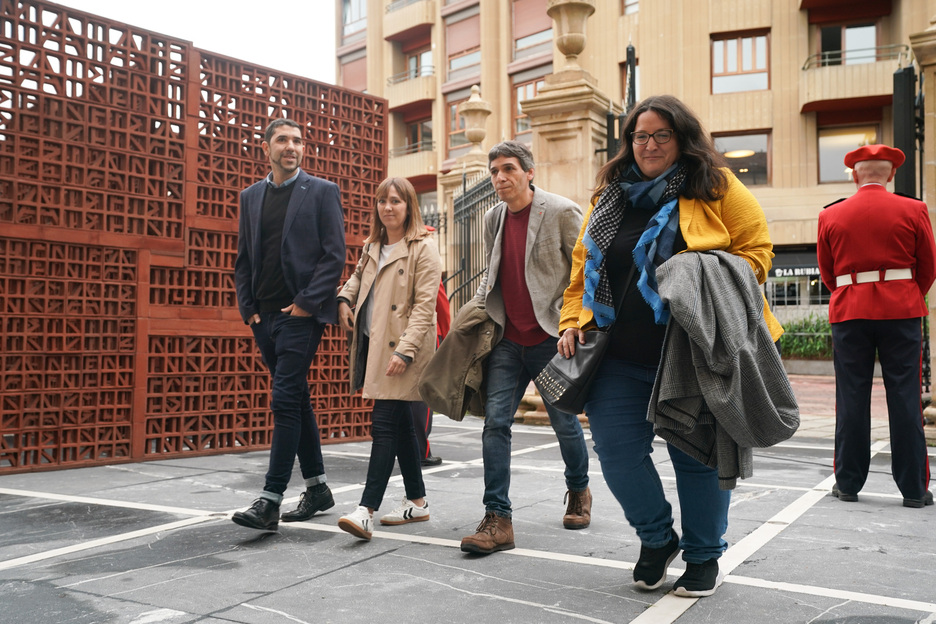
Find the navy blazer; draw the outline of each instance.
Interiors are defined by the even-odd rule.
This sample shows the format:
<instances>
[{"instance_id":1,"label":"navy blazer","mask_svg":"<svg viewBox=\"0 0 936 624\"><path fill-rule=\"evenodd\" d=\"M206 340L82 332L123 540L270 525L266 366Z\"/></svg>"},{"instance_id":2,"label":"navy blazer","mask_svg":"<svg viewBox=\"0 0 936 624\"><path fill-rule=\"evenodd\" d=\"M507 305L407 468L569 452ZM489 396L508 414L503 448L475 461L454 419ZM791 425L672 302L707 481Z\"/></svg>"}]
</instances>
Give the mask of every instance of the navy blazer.
<instances>
[{"instance_id":1,"label":"navy blazer","mask_svg":"<svg viewBox=\"0 0 936 624\"><path fill-rule=\"evenodd\" d=\"M310 175L300 169L287 209L282 236L281 259L285 282L293 296L293 302L322 323L337 324L337 289L346 261L344 221L339 189L336 184ZM261 243L260 220L267 179L263 178L240 193L238 252L235 264L235 285L240 313L245 323L255 314L259 313L254 294L260 273Z\"/></svg>"}]
</instances>

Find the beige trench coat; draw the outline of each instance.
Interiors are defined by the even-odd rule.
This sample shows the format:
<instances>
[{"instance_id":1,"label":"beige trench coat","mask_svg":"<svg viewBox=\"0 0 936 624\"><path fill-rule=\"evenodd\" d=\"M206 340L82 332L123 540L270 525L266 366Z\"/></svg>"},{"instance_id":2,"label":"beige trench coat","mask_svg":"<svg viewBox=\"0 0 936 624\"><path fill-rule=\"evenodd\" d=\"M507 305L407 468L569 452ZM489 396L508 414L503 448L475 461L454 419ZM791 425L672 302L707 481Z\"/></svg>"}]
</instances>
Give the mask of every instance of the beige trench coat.
<instances>
[{"instance_id":1,"label":"beige trench coat","mask_svg":"<svg viewBox=\"0 0 936 624\"><path fill-rule=\"evenodd\" d=\"M436 241L428 234L423 237L397 243L378 275L377 268L381 245L374 243L366 247L354 272L337 296L349 302L354 311L354 330L352 334L350 372L352 394L363 387L363 398L373 399L421 401L417 386L420 375L434 353L437 339L435 309L441 274L441 263ZM372 307L370 339L365 368L361 370L359 361L363 344L360 334L359 316L368 293L372 296L368 305ZM385 374L391 355L395 352L413 358L403 374L391 378Z\"/></svg>"}]
</instances>

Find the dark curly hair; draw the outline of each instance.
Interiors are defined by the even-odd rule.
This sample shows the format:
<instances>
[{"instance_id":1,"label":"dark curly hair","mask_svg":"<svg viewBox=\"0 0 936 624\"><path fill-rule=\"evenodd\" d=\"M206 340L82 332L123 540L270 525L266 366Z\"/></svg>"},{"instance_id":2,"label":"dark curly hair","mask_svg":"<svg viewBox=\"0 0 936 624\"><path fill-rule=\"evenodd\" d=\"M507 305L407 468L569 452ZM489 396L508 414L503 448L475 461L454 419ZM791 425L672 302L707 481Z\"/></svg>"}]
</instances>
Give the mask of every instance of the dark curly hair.
<instances>
[{"instance_id":1,"label":"dark curly hair","mask_svg":"<svg viewBox=\"0 0 936 624\"><path fill-rule=\"evenodd\" d=\"M722 198L727 187L728 177L722 168L727 166L723 156L715 149L713 140L693 111L676 97L669 95L648 97L636 105L626 118L622 132L623 139L618 153L601 168L597 176L596 199L602 190L635 162L632 143L630 136L636 126L638 117L644 113L652 111L670 123L680 146L680 161L688 167L686 183L681 195L690 199L717 200Z\"/></svg>"}]
</instances>

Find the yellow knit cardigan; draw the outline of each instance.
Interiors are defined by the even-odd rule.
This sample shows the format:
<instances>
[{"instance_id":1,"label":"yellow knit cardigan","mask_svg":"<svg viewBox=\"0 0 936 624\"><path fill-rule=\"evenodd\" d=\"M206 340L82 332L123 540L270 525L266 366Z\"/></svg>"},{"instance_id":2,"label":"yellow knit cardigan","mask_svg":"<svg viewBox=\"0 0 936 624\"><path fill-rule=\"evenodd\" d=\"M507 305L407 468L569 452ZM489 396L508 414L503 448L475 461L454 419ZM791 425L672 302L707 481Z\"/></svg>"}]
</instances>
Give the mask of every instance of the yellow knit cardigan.
<instances>
[{"instance_id":1,"label":"yellow knit cardigan","mask_svg":"<svg viewBox=\"0 0 936 624\"><path fill-rule=\"evenodd\" d=\"M698 199L679 198L679 226L689 251L722 250L742 257L749 263L759 283L764 283L772 263L773 253L765 216L758 202L750 192L731 172L726 170L729 184L722 200L708 202ZM582 240L593 209L594 203L587 210L573 253L570 283L565 291L560 320L559 333L569 328L578 327L586 330L594 328L592 310L583 308L585 249ZM765 298L764 303L764 317L774 342L783 334L783 328L771 312Z\"/></svg>"}]
</instances>

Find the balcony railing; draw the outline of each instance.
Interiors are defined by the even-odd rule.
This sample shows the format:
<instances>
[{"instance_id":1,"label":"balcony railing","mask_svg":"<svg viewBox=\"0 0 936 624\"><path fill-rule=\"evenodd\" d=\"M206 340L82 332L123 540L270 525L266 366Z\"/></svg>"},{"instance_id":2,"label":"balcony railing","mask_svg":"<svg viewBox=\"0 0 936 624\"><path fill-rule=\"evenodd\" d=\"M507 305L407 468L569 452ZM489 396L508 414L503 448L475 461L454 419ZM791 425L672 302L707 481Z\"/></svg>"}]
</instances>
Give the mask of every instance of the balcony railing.
<instances>
[{"instance_id":1,"label":"balcony railing","mask_svg":"<svg viewBox=\"0 0 936 624\"><path fill-rule=\"evenodd\" d=\"M394 11L402 8L406 6L420 2L425 0L394 0L387 5L385 11L386 13L390 13Z\"/></svg>"},{"instance_id":2,"label":"balcony railing","mask_svg":"<svg viewBox=\"0 0 936 624\"><path fill-rule=\"evenodd\" d=\"M869 48L845 50L826 51L811 55L802 66L803 70L819 67L866 63L897 59L901 67L910 61L910 50L907 44L891 44Z\"/></svg>"},{"instance_id":3,"label":"balcony railing","mask_svg":"<svg viewBox=\"0 0 936 624\"><path fill-rule=\"evenodd\" d=\"M387 152L391 158L416 153L435 150L435 142L430 140L425 140L405 145L401 147L392 148Z\"/></svg>"},{"instance_id":4,"label":"balcony railing","mask_svg":"<svg viewBox=\"0 0 936 624\"><path fill-rule=\"evenodd\" d=\"M432 76L435 74L433 65L424 65L417 68L410 69L391 76L387 80L387 86L396 84L421 77Z\"/></svg>"}]
</instances>

